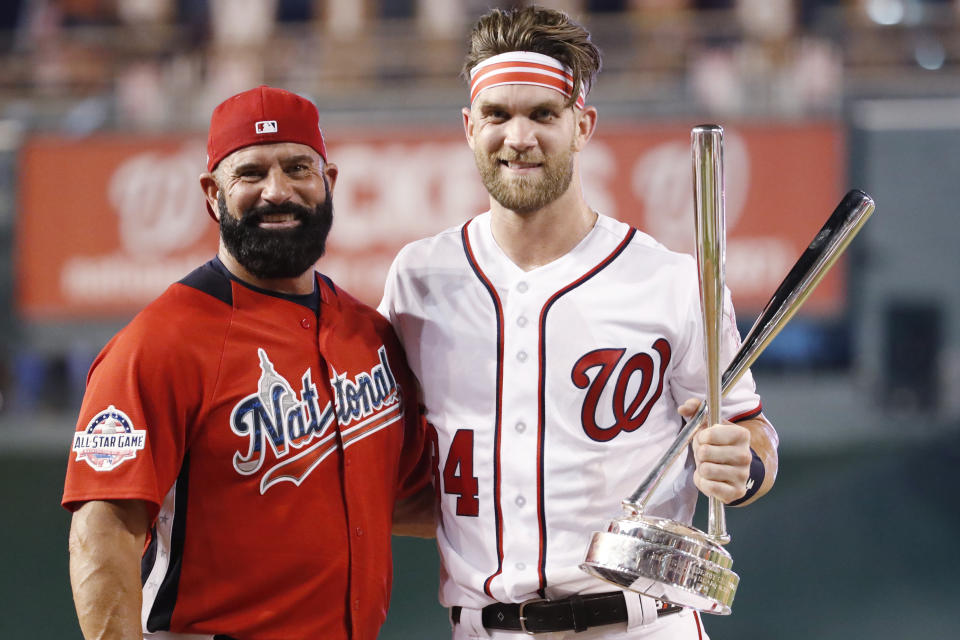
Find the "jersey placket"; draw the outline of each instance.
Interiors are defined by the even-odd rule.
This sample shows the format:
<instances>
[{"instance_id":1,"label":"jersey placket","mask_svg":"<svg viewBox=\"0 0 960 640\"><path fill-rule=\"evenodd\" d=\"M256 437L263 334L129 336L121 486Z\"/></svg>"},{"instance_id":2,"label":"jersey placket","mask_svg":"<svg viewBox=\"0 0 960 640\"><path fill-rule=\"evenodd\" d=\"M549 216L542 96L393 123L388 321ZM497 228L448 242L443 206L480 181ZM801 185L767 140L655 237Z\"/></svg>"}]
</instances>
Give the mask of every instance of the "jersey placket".
<instances>
[{"instance_id":1,"label":"jersey placket","mask_svg":"<svg viewBox=\"0 0 960 640\"><path fill-rule=\"evenodd\" d=\"M335 417L333 427L336 431L336 446L333 454L340 458L341 489L344 500L344 514L346 518L346 534L348 550L348 607L351 631L355 634L360 633L363 623L358 614L362 607L360 586L363 582L355 575L360 564L356 559L362 554L365 523L358 513L358 509L354 506L362 501L362 496L356 495L354 487L362 484L354 475L363 471L354 464L354 453L345 449L343 427L340 418L342 407L337 406L337 393L333 386L333 381L338 377L338 371L350 371L345 362L332 362L329 343L334 342L339 321L338 312L331 303L322 307L317 319L316 334L318 355L322 368L327 373L325 383L334 407ZM326 353L320 351L326 345Z\"/></svg>"},{"instance_id":2,"label":"jersey placket","mask_svg":"<svg viewBox=\"0 0 960 640\"><path fill-rule=\"evenodd\" d=\"M537 357L539 337L537 318L545 296L535 285L535 280L529 273L511 277L504 303L504 351L503 412L501 443L501 505L503 513L503 595L508 602L528 597L541 587L538 568L543 542L540 538L539 514L540 458L537 400L539 396L540 364Z\"/></svg>"}]
</instances>

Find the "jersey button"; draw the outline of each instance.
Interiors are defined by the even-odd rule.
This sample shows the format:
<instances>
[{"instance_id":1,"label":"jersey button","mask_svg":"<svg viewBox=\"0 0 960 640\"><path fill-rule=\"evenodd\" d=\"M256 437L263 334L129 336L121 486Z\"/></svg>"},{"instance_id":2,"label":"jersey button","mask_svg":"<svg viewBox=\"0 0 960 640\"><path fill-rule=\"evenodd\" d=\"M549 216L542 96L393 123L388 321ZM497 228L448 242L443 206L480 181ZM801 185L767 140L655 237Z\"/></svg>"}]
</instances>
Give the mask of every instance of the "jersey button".
<instances>
[{"instance_id":1,"label":"jersey button","mask_svg":"<svg viewBox=\"0 0 960 640\"><path fill-rule=\"evenodd\" d=\"M515 426L515 430L519 433L523 433L525 431L526 427L525 423L521 421L517 422Z\"/></svg>"},{"instance_id":2,"label":"jersey button","mask_svg":"<svg viewBox=\"0 0 960 640\"><path fill-rule=\"evenodd\" d=\"M303 318L300 322L301 327L305 329L310 329L312 325L312 324L309 318Z\"/></svg>"},{"instance_id":3,"label":"jersey button","mask_svg":"<svg viewBox=\"0 0 960 640\"><path fill-rule=\"evenodd\" d=\"M360 527L356 528L356 533L357 537L362 537L363 533L363 532L362 528L358 528Z\"/></svg>"},{"instance_id":4,"label":"jersey button","mask_svg":"<svg viewBox=\"0 0 960 640\"><path fill-rule=\"evenodd\" d=\"M525 351L521 350L516 355L517 360L520 362L525 362L528 357L528 355Z\"/></svg>"},{"instance_id":5,"label":"jersey button","mask_svg":"<svg viewBox=\"0 0 960 640\"><path fill-rule=\"evenodd\" d=\"M525 293L528 289L528 284L524 281L522 281L517 284L517 291L521 293Z\"/></svg>"},{"instance_id":6,"label":"jersey button","mask_svg":"<svg viewBox=\"0 0 960 640\"><path fill-rule=\"evenodd\" d=\"M518 316L516 323L519 327L525 327L528 321L525 316L520 316L519 318Z\"/></svg>"},{"instance_id":7,"label":"jersey button","mask_svg":"<svg viewBox=\"0 0 960 640\"><path fill-rule=\"evenodd\" d=\"M521 495L516 497L515 502L517 506L522 508L526 503L526 502L525 498Z\"/></svg>"},{"instance_id":8,"label":"jersey button","mask_svg":"<svg viewBox=\"0 0 960 640\"><path fill-rule=\"evenodd\" d=\"M517 570L522 571L526 569L526 565L521 562L516 564L515 566Z\"/></svg>"}]
</instances>

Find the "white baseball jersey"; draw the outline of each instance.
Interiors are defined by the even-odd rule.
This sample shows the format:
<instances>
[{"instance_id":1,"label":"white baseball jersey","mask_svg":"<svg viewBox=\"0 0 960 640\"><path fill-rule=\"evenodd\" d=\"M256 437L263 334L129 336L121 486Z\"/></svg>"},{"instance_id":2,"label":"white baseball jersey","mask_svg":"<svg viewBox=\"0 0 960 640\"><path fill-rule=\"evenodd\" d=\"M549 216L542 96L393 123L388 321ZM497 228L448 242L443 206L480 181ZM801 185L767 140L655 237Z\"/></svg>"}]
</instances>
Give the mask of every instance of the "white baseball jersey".
<instances>
[{"instance_id":1,"label":"white baseball jersey","mask_svg":"<svg viewBox=\"0 0 960 640\"><path fill-rule=\"evenodd\" d=\"M683 423L676 409L687 398L704 395L705 375L697 270L693 257L673 252L628 225L602 215L587 236L563 258L526 272L515 265L494 242L489 211L463 225L404 247L391 267L380 311L391 320L406 350L409 363L421 383L427 420L436 430L438 457L437 473L442 519L437 533L442 562L440 597L442 605L478 608L495 601L519 602L535 597L560 598L572 593L611 591L611 586L579 570L591 534L621 513L620 501L632 493L674 440ZM690 523L698 495L692 480L693 459L685 456L670 469L650 503L647 512ZM724 400L723 417L733 421L759 415L762 406L748 372ZM721 360L729 363L740 343L728 295Z\"/></svg>"}]
</instances>

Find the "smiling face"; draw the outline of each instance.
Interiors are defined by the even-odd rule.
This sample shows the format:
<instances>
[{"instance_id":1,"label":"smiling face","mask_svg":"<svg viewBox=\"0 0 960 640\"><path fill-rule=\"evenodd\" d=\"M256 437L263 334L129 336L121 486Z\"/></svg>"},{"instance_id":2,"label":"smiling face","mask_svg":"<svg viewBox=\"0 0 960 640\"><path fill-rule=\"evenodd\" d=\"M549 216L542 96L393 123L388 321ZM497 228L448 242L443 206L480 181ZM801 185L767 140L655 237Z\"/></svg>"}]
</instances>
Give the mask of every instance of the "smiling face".
<instances>
[{"instance_id":1,"label":"smiling face","mask_svg":"<svg viewBox=\"0 0 960 640\"><path fill-rule=\"evenodd\" d=\"M335 165L325 164L317 152L308 146L296 143L277 143L243 148L224 158L213 175L208 174L201 180L208 199L218 212L222 241L225 248L245 269L258 278L294 278L309 270L324 252L326 238L332 224L332 190L337 174Z\"/></svg>"},{"instance_id":2,"label":"smiling face","mask_svg":"<svg viewBox=\"0 0 960 640\"><path fill-rule=\"evenodd\" d=\"M575 154L592 131L592 124L585 136L582 121L584 111L566 106L567 99L559 92L543 87L514 84L489 88L479 94L470 109L464 109L464 123L468 142L472 148L481 178L491 197L504 208L523 214L539 210L558 199L568 191L575 173Z\"/></svg>"}]
</instances>

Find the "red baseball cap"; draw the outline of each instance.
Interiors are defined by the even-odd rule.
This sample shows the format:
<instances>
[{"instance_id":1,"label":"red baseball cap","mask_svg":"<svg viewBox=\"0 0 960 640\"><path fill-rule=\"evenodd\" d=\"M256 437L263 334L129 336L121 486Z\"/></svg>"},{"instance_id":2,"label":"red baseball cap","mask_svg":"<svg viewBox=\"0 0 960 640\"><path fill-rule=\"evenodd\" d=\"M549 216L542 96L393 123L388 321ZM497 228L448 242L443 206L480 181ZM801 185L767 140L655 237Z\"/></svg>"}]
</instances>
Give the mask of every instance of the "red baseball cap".
<instances>
[{"instance_id":1,"label":"red baseball cap","mask_svg":"<svg viewBox=\"0 0 960 640\"><path fill-rule=\"evenodd\" d=\"M230 97L214 109L211 119L207 147L207 170L212 171L222 159L231 153L246 146L284 142L300 143L312 147L326 162L326 152L317 109L312 102L292 92L263 85Z\"/></svg>"}]
</instances>

